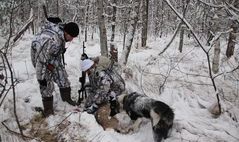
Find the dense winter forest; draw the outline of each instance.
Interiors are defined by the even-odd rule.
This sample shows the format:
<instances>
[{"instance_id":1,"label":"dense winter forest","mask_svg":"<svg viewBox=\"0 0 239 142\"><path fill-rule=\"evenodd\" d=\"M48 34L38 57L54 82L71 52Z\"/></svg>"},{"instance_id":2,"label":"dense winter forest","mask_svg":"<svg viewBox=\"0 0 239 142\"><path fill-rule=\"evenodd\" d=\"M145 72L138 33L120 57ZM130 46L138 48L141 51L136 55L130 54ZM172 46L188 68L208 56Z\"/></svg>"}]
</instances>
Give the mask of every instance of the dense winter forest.
<instances>
[{"instance_id":1,"label":"dense winter forest","mask_svg":"<svg viewBox=\"0 0 239 142\"><path fill-rule=\"evenodd\" d=\"M239 141L239 49L238 43L239 19L239 0L233 0L44 0L0 0L0 106L0 142L5 141L95 141L105 142L109 141L113 142L130 141L152 141L150 124L145 122L139 131L128 134L116 134L116 132L104 132L97 124L91 115L80 112L73 112L70 106L61 106L59 98L57 104L59 113L47 119L46 133L34 132L33 123L30 131L28 126L36 112L30 108L42 103L33 97L40 99L38 85L34 77L35 73L30 61L30 46L33 35L40 31L43 21L48 17L59 17L65 22L74 21L79 25L80 33L78 37L67 46L72 46L67 55L70 80L72 81L73 89L77 92L78 78L81 72L78 64L82 50L82 41L86 43L86 52L91 56L101 55L109 57L118 62L121 68L120 72L125 80L127 89L131 91L138 91L155 99L163 100L175 110L175 123L171 136L165 141L223 141L234 142ZM36 125L40 128L44 126ZM52 137L47 139L43 137Z\"/></svg>"}]
</instances>

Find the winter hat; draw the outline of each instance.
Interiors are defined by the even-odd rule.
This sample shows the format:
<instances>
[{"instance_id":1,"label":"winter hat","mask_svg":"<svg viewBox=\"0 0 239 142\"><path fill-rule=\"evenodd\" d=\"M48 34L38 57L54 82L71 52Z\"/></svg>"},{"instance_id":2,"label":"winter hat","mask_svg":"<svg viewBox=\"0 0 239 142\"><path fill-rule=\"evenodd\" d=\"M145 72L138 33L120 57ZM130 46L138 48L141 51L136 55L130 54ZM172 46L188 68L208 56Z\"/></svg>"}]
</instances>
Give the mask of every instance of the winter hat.
<instances>
[{"instance_id":1,"label":"winter hat","mask_svg":"<svg viewBox=\"0 0 239 142\"><path fill-rule=\"evenodd\" d=\"M86 59L82 61L81 66L82 71L85 71L89 69L93 66L94 63L95 62L89 59Z\"/></svg>"},{"instance_id":2,"label":"winter hat","mask_svg":"<svg viewBox=\"0 0 239 142\"><path fill-rule=\"evenodd\" d=\"M64 31L70 35L70 36L74 37L78 36L79 32L79 28L77 24L73 22L70 22L64 25Z\"/></svg>"}]
</instances>

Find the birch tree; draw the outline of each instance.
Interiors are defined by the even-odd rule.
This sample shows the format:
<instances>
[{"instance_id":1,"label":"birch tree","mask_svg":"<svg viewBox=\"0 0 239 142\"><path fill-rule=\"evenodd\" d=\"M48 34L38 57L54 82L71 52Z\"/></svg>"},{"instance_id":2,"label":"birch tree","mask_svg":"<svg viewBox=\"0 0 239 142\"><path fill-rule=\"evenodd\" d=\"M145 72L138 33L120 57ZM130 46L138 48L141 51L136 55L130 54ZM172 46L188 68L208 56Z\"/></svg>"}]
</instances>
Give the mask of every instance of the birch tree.
<instances>
[{"instance_id":1,"label":"birch tree","mask_svg":"<svg viewBox=\"0 0 239 142\"><path fill-rule=\"evenodd\" d=\"M112 21L111 28L112 30L110 44L110 53L113 60L117 62L118 60L118 52L117 48L114 43L115 35L116 19L116 15L117 9L116 4L116 0L113 0L112 3L113 10Z\"/></svg>"}]
</instances>

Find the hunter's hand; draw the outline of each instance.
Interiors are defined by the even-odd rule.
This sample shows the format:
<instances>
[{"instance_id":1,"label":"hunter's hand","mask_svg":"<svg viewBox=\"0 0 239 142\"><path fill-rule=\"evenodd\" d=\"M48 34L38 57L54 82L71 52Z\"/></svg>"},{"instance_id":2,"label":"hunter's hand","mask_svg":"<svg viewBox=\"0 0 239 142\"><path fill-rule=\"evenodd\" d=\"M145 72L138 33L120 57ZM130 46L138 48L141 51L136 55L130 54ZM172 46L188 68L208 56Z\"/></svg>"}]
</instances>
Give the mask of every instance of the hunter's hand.
<instances>
[{"instance_id":1,"label":"hunter's hand","mask_svg":"<svg viewBox=\"0 0 239 142\"><path fill-rule=\"evenodd\" d=\"M48 64L47 67L48 70L52 72L54 69L55 68L54 65L50 64Z\"/></svg>"}]
</instances>

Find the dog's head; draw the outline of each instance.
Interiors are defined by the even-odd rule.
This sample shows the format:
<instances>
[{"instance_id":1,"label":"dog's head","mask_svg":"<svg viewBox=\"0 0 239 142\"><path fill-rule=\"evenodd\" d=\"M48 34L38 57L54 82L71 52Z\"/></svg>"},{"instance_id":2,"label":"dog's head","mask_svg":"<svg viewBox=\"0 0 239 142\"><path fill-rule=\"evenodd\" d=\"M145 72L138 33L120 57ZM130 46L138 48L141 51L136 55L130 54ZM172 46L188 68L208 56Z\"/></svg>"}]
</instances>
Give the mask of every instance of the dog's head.
<instances>
[{"instance_id":1,"label":"dog's head","mask_svg":"<svg viewBox=\"0 0 239 142\"><path fill-rule=\"evenodd\" d=\"M110 101L110 110L111 108L110 116L113 116L120 112L120 105L118 101L116 100L112 100L114 101Z\"/></svg>"},{"instance_id":2,"label":"dog's head","mask_svg":"<svg viewBox=\"0 0 239 142\"><path fill-rule=\"evenodd\" d=\"M125 93L122 93L119 97L118 95L117 100L110 101L110 105L111 111L110 116L113 116L123 111L123 101L124 99L127 95L127 93L123 92Z\"/></svg>"}]
</instances>

